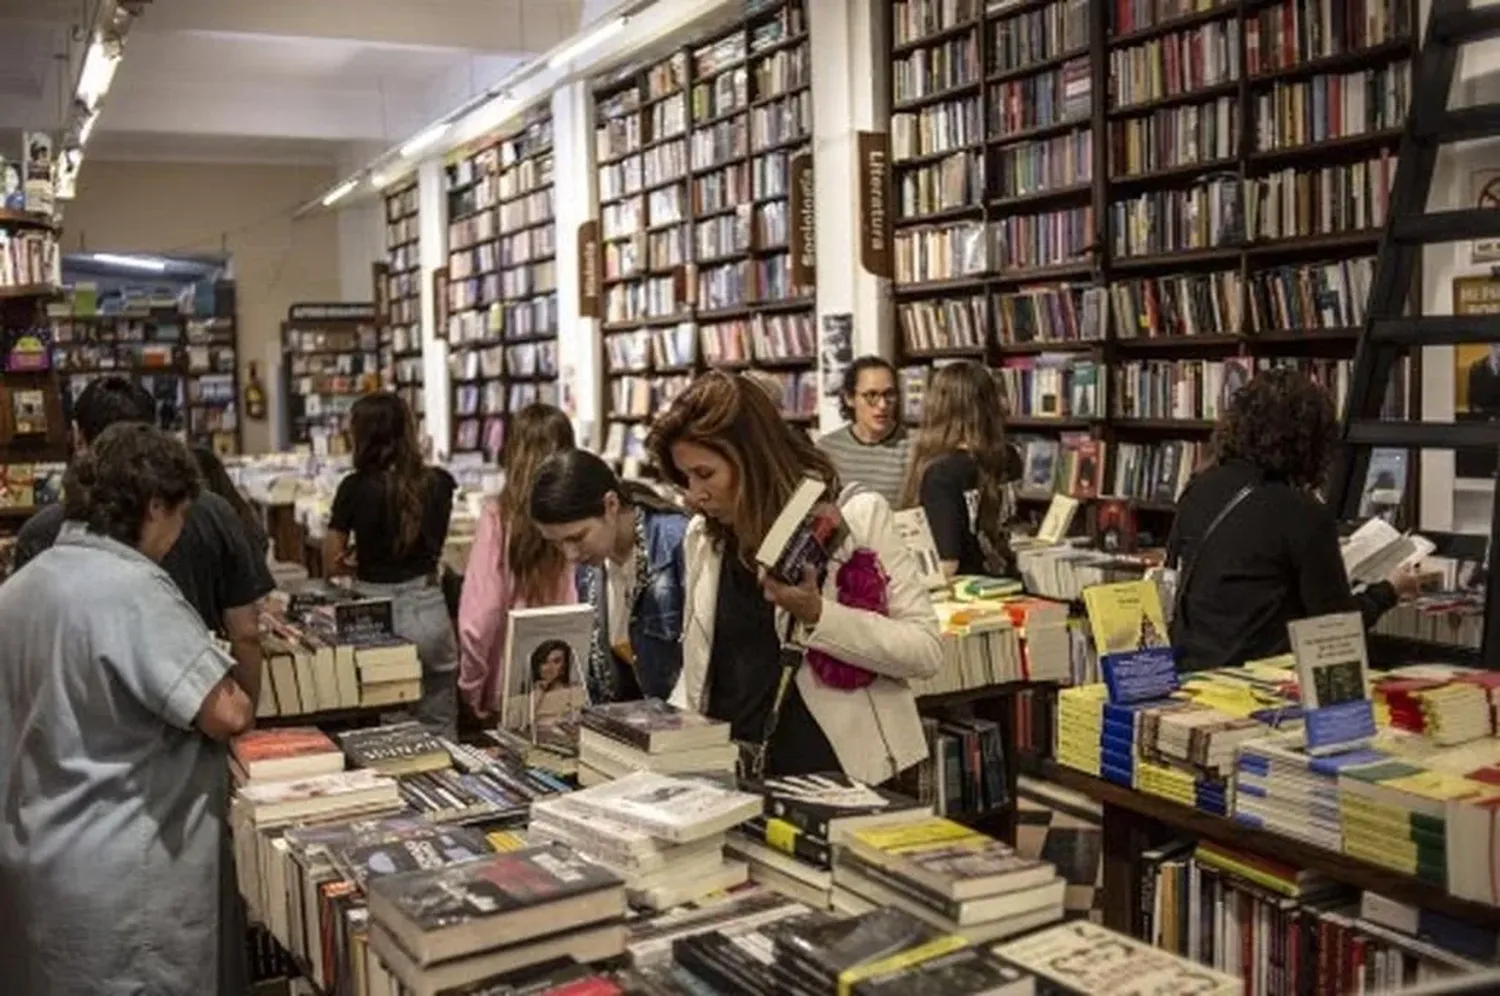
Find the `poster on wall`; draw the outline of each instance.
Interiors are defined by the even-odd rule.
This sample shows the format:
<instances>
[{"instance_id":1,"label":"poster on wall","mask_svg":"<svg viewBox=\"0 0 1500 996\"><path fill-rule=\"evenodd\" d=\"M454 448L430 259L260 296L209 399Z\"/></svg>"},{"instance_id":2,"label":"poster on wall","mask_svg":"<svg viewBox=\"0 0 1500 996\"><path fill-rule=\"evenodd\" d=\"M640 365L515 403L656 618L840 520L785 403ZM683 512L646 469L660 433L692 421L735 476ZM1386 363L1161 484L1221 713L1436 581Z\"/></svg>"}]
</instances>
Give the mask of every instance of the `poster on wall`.
<instances>
[{"instance_id":1,"label":"poster on wall","mask_svg":"<svg viewBox=\"0 0 1500 996\"><path fill-rule=\"evenodd\" d=\"M852 329L852 314L842 313L822 316L820 350L821 358L822 394L826 397L836 397L840 394L845 371L853 360Z\"/></svg>"},{"instance_id":2,"label":"poster on wall","mask_svg":"<svg viewBox=\"0 0 1500 996\"><path fill-rule=\"evenodd\" d=\"M50 216L54 208L54 173L53 144L51 136L45 132L26 132L24 136L25 157L24 192L24 208L26 212Z\"/></svg>"},{"instance_id":3,"label":"poster on wall","mask_svg":"<svg viewBox=\"0 0 1500 996\"><path fill-rule=\"evenodd\" d=\"M1454 346L1454 409L1456 421L1500 421L1500 344L1462 343ZM1485 315L1500 314L1500 279L1493 276L1470 276L1453 279L1454 315ZM1455 450L1455 475L1460 478L1493 478L1497 468L1497 452L1490 448L1471 448Z\"/></svg>"},{"instance_id":4,"label":"poster on wall","mask_svg":"<svg viewBox=\"0 0 1500 996\"><path fill-rule=\"evenodd\" d=\"M1491 209L1500 209L1500 169L1482 169L1471 172L1471 194L1470 203L1478 208ZM1500 239L1491 238L1476 240L1472 243L1472 263L1478 265L1487 265L1500 263Z\"/></svg>"}]
</instances>

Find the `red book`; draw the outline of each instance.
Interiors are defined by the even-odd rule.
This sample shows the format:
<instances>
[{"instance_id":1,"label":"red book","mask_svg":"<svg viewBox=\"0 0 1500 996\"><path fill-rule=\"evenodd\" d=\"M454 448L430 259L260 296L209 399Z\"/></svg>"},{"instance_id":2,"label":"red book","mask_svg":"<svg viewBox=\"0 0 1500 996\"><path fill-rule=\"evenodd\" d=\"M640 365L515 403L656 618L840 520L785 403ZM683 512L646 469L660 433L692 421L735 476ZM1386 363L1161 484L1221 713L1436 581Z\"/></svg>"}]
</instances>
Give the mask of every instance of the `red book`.
<instances>
[{"instance_id":1,"label":"red book","mask_svg":"<svg viewBox=\"0 0 1500 996\"><path fill-rule=\"evenodd\" d=\"M234 739L231 754L250 780L282 780L304 778L344 770L344 757L338 746L323 732L313 727L292 727L279 729L253 730Z\"/></svg>"}]
</instances>

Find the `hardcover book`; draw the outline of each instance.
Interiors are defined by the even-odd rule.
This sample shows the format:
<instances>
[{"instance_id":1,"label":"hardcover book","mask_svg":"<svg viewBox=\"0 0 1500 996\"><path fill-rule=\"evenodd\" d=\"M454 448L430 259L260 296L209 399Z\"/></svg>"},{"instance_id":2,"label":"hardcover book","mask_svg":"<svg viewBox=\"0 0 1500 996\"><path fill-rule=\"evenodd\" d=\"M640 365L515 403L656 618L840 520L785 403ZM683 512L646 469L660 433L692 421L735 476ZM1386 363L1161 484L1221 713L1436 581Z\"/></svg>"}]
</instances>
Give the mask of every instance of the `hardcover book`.
<instances>
[{"instance_id":1,"label":"hardcover book","mask_svg":"<svg viewBox=\"0 0 1500 996\"><path fill-rule=\"evenodd\" d=\"M820 575L846 534L847 528L837 504L826 499L827 485L821 480L809 477L804 479L768 530L757 552L756 559L770 574L786 584L801 584L808 569Z\"/></svg>"},{"instance_id":2,"label":"hardcover book","mask_svg":"<svg viewBox=\"0 0 1500 996\"><path fill-rule=\"evenodd\" d=\"M729 724L694 712L680 709L658 699L646 699L641 701L612 703L587 706L582 713L582 726L647 753L683 751L729 743Z\"/></svg>"},{"instance_id":3,"label":"hardcover book","mask_svg":"<svg viewBox=\"0 0 1500 996\"><path fill-rule=\"evenodd\" d=\"M585 604L540 608L512 609L508 621L504 678L502 682L501 727L530 741L569 751L576 751L577 729L582 709L589 703L584 668L593 638L594 610Z\"/></svg>"},{"instance_id":4,"label":"hardcover book","mask_svg":"<svg viewBox=\"0 0 1500 996\"><path fill-rule=\"evenodd\" d=\"M326 734L314 727L291 727L276 729L252 730L235 738L231 746L231 754L250 780L295 779L341 771L344 767L344 756L336 745Z\"/></svg>"}]
</instances>

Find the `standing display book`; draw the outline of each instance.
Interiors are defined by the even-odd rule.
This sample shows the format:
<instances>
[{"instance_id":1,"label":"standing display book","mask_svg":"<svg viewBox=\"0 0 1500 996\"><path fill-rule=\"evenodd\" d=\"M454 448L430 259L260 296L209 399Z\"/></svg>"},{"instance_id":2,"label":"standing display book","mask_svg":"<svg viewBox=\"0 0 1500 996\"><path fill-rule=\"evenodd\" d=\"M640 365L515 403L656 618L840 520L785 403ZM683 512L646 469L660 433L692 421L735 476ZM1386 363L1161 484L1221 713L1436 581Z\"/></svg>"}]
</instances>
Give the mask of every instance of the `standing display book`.
<instances>
[{"instance_id":1,"label":"standing display book","mask_svg":"<svg viewBox=\"0 0 1500 996\"><path fill-rule=\"evenodd\" d=\"M584 670L593 638L594 612L587 604L511 610L508 622L505 671L502 687L502 728L533 742L570 752L576 750L577 730L581 711L589 702Z\"/></svg>"}]
</instances>

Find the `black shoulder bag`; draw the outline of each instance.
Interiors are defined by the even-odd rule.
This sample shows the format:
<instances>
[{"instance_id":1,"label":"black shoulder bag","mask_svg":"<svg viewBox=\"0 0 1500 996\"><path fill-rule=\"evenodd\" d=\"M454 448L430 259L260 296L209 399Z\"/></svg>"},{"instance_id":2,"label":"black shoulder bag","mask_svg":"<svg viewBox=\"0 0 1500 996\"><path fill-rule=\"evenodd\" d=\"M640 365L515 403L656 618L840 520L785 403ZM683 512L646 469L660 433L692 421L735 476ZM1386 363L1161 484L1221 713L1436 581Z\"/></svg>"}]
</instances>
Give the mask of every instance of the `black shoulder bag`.
<instances>
[{"instance_id":1,"label":"black shoulder bag","mask_svg":"<svg viewBox=\"0 0 1500 996\"><path fill-rule=\"evenodd\" d=\"M1182 618L1186 603L1185 598L1187 590L1197 564L1200 560L1205 545L1220 526L1236 508L1240 506L1259 486L1260 481L1254 481L1243 486L1217 514L1211 521L1204 533L1198 540L1193 558L1184 562L1180 554L1179 561L1182 566L1177 578L1174 591L1172 619L1174 625Z\"/></svg>"}]
</instances>

